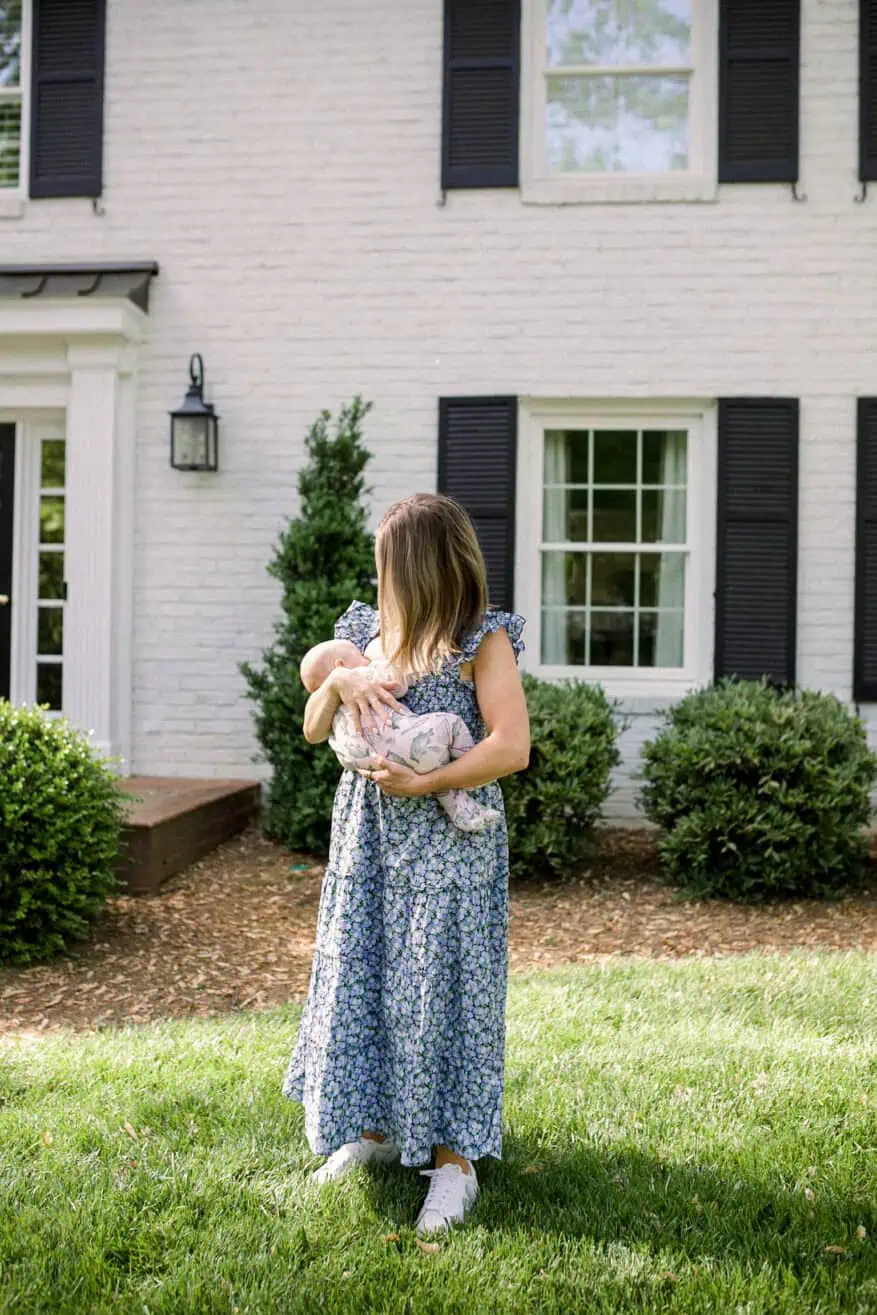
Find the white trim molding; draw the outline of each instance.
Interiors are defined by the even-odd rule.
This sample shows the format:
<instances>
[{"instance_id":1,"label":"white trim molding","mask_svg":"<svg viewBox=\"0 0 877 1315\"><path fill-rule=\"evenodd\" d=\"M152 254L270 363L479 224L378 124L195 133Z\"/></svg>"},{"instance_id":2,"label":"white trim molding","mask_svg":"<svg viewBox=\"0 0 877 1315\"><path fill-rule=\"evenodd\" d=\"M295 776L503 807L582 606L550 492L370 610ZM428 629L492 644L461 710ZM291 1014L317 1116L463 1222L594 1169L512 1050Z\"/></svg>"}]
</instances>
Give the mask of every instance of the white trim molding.
<instances>
[{"instance_id":1,"label":"white trim molding","mask_svg":"<svg viewBox=\"0 0 877 1315\"><path fill-rule=\"evenodd\" d=\"M655 700L673 700L710 680L713 666L717 451L717 412L712 400L680 399L641 401L521 398L519 402L519 438L517 479L516 608L527 617L529 641L523 665L534 674L549 680L572 678L602 685L611 697L651 707ZM688 564L685 576L683 662L680 668L664 668L549 665L542 662L542 536L544 464L544 436L546 429L644 429L685 429L688 435L686 493Z\"/></svg>"},{"instance_id":2,"label":"white trim molding","mask_svg":"<svg viewBox=\"0 0 877 1315\"><path fill-rule=\"evenodd\" d=\"M683 171L648 174L618 173L551 173L545 160L547 19L549 0L522 0L521 67L521 198L525 203L560 204L657 202L711 202L717 200L718 66L718 0L692 0L692 39L689 105L689 168Z\"/></svg>"},{"instance_id":3,"label":"white trim molding","mask_svg":"<svg viewBox=\"0 0 877 1315\"><path fill-rule=\"evenodd\" d=\"M17 423L16 445L13 541L11 688L10 696L13 703L28 704L35 702L37 684L38 612L40 541L41 449L43 439L64 438L64 410L39 412L31 410L0 414L0 419Z\"/></svg>"},{"instance_id":4,"label":"white trim molding","mask_svg":"<svg viewBox=\"0 0 877 1315\"><path fill-rule=\"evenodd\" d=\"M146 332L147 317L128 301L94 298L80 304L51 299L0 304L0 416L18 421L23 437L39 432L39 422L62 412L66 439L66 584L63 712L73 723L91 734L98 752L131 763L131 690L133 583L134 458L137 347ZM34 498L38 493L22 474L17 496Z\"/></svg>"}]
</instances>

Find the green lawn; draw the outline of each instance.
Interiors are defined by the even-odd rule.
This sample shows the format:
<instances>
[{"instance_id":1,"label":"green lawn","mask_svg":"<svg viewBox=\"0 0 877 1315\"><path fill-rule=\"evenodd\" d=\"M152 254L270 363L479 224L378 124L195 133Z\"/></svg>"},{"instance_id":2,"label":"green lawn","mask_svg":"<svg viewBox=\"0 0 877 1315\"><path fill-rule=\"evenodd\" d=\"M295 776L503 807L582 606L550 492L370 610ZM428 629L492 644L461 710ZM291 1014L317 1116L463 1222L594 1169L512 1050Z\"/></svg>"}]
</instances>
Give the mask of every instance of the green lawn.
<instances>
[{"instance_id":1,"label":"green lawn","mask_svg":"<svg viewBox=\"0 0 877 1315\"><path fill-rule=\"evenodd\" d=\"M513 979L510 996L506 1159L483 1166L481 1196L467 1226L431 1255L419 1251L410 1227L425 1183L410 1169L358 1175L317 1195L306 1179L315 1162L303 1142L301 1112L279 1096L279 1084L294 1033L296 1010L0 1044L0 1312L166 1312L424 1312L731 1312L735 1315L877 1311L877 957L849 954L655 963L622 961Z\"/></svg>"}]
</instances>

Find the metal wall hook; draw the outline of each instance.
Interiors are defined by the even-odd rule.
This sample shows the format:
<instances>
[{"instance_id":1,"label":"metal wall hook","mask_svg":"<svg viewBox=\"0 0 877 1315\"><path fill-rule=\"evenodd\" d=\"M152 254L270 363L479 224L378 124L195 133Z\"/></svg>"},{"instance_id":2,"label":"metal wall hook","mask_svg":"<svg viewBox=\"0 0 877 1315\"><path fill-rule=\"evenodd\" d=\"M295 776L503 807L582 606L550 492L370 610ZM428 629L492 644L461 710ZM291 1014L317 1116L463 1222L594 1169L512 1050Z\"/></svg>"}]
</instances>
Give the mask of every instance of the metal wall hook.
<instances>
[{"instance_id":1,"label":"metal wall hook","mask_svg":"<svg viewBox=\"0 0 877 1315\"><path fill-rule=\"evenodd\" d=\"M861 180L861 184L860 191L855 195L853 199L856 204L863 204L867 198L868 192L868 184L867 180Z\"/></svg>"},{"instance_id":2,"label":"metal wall hook","mask_svg":"<svg viewBox=\"0 0 877 1315\"><path fill-rule=\"evenodd\" d=\"M798 181L791 183L791 191L792 199L797 203L805 203L807 200L807 194L798 190Z\"/></svg>"}]
</instances>

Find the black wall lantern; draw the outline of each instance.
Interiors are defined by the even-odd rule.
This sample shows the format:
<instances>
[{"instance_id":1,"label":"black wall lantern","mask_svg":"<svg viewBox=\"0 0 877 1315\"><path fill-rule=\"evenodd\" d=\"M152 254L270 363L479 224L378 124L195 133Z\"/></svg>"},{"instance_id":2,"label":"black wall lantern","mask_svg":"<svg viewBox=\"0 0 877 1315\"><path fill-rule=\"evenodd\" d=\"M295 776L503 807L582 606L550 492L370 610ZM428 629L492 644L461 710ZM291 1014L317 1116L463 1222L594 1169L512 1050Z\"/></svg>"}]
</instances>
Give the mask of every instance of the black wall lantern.
<instances>
[{"instance_id":1,"label":"black wall lantern","mask_svg":"<svg viewBox=\"0 0 877 1315\"><path fill-rule=\"evenodd\" d=\"M178 410L171 412L171 464L174 469L185 471L216 471L218 467L218 418L212 404L205 402L203 397L204 381L204 364L199 353L191 357L189 366L190 386L183 402Z\"/></svg>"}]
</instances>

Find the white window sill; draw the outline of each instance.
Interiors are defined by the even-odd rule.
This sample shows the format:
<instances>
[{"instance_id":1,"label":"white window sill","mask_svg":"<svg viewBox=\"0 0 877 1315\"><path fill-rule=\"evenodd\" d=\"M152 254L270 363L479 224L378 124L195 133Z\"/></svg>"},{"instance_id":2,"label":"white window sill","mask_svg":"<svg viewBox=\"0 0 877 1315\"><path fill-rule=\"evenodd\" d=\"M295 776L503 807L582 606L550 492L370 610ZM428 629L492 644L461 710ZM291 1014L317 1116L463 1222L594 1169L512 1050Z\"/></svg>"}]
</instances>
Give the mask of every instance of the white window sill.
<instances>
[{"instance_id":1,"label":"white window sill","mask_svg":"<svg viewBox=\"0 0 877 1315\"><path fill-rule=\"evenodd\" d=\"M0 190L0 219L17 219L23 216L25 208L25 197L19 193L7 193Z\"/></svg>"},{"instance_id":2,"label":"white window sill","mask_svg":"<svg viewBox=\"0 0 877 1315\"><path fill-rule=\"evenodd\" d=\"M708 683L708 678L700 680L690 674L656 670L647 675L619 674L619 669L537 665L529 670L539 679L554 682L569 679L591 685L602 686L608 698L621 703L624 710L637 713L645 713L661 710L671 706L685 695Z\"/></svg>"},{"instance_id":3,"label":"white window sill","mask_svg":"<svg viewBox=\"0 0 877 1315\"><path fill-rule=\"evenodd\" d=\"M523 203L554 205L651 203L714 203L718 196L718 187L714 178L688 175L672 175L651 177L637 176L571 176L522 179L520 192Z\"/></svg>"}]
</instances>

